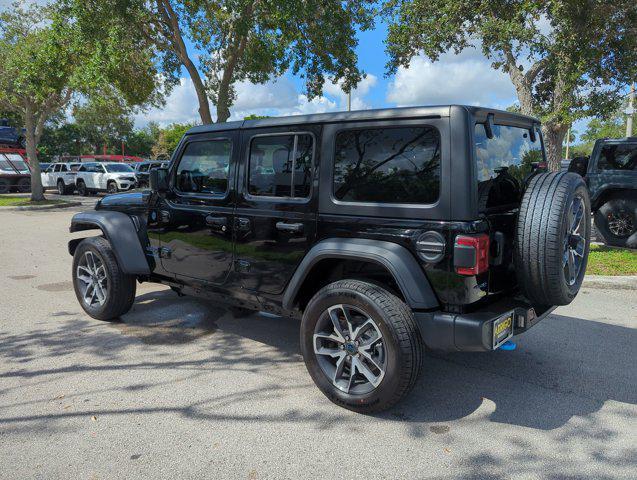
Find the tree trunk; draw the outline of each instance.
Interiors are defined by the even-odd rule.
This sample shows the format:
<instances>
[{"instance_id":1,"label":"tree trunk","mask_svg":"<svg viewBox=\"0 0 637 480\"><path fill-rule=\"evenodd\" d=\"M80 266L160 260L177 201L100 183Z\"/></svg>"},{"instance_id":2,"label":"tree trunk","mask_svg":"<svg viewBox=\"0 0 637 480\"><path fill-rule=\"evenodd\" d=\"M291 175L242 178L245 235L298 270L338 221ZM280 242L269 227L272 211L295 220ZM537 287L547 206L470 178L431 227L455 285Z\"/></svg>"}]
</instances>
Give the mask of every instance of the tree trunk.
<instances>
[{"instance_id":1,"label":"tree trunk","mask_svg":"<svg viewBox=\"0 0 637 480\"><path fill-rule=\"evenodd\" d=\"M198 112L199 110L200 117L203 124L209 124L213 123L210 110L209 102L204 84L193 62L187 56L181 60L190 75L197 95L199 107Z\"/></svg>"},{"instance_id":2,"label":"tree trunk","mask_svg":"<svg viewBox=\"0 0 637 480\"><path fill-rule=\"evenodd\" d=\"M157 0L157 7L164 20L166 26L170 32L171 41L173 49L190 75L198 98L200 118L203 124L212 124L209 102L205 87L198 70L189 56L181 31L178 17L169 0Z\"/></svg>"},{"instance_id":3,"label":"tree trunk","mask_svg":"<svg viewBox=\"0 0 637 480\"><path fill-rule=\"evenodd\" d=\"M557 125L546 124L542 126L542 130L549 171L559 171L561 167L562 153L562 147L565 136L568 130L568 126L559 124Z\"/></svg>"},{"instance_id":4,"label":"tree trunk","mask_svg":"<svg viewBox=\"0 0 637 480\"><path fill-rule=\"evenodd\" d=\"M26 145L27 156L31 167L31 201L41 201L45 200L41 177L41 171L39 163L37 150L36 129L37 122L32 108L27 107L25 113Z\"/></svg>"},{"instance_id":5,"label":"tree trunk","mask_svg":"<svg viewBox=\"0 0 637 480\"><path fill-rule=\"evenodd\" d=\"M216 107L217 117L217 123L225 123L230 116L230 111L228 105L229 101L228 94L228 88L224 89L222 84L219 93Z\"/></svg>"}]
</instances>

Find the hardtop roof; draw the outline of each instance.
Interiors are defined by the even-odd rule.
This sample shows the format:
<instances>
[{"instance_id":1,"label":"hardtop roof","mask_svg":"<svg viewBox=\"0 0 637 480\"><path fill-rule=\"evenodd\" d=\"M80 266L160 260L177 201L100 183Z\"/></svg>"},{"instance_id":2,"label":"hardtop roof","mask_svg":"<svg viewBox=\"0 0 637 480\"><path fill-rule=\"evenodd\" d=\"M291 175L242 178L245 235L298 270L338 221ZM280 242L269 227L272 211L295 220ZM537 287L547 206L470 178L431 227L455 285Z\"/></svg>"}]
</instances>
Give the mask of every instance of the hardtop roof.
<instances>
[{"instance_id":1,"label":"hardtop roof","mask_svg":"<svg viewBox=\"0 0 637 480\"><path fill-rule=\"evenodd\" d=\"M363 110L347 112L335 112L314 114L273 117L251 120L243 120L195 126L187 131L185 135L231 130L270 127L274 127L304 124L314 124L359 121L382 120L436 117L448 117L453 107L464 109L475 116L486 112L528 123L539 123L538 119L517 113L500 110L474 106L456 105L442 105L440 106L428 106L404 107Z\"/></svg>"}]
</instances>

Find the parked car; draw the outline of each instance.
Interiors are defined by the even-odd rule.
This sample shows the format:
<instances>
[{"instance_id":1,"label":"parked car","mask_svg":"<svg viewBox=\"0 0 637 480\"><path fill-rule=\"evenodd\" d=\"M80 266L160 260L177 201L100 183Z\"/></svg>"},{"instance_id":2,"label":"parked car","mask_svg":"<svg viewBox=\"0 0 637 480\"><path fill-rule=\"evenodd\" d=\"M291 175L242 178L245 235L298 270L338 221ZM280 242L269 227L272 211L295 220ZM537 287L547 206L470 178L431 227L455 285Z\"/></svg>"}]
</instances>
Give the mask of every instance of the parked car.
<instances>
[{"instance_id":1,"label":"parked car","mask_svg":"<svg viewBox=\"0 0 637 480\"><path fill-rule=\"evenodd\" d=\"M130 190L136 187L137 181L134 170L128 165L123 163L107 162L91 162L89 163L82 163L77 173L76 180L76 187L79 194L83 196L91 193L102 192L115 193Z\"/></svg>"},{"instance_id":2,"label":"parked car","mask_svg":"<svg viewBox=\"0 0 637 480\"><path fill-rule=\"evenodd\" d=\"M587 183L590 193L591 205L597 230L607 244L622 247L628 246L637 247L637 137L620 139L601 139L596 141L590 159L586 157L577 157L569 163L568 170L582 175Z\"/></svg>"},{"instance_id":3,"label":"parked car","mask_svg":"<svg viewBox=\"0 0 637 480\"><path fill-rule=\"evenodd\" d=\"M407 394L417 379L425 348L441 351L493 351L538 323L558 305L568 305L580 290L588 257L591 222L588 191L581 176L571 173L541 173L532 166L545 158L539 120L517 114L477 107L439 106L349 112L241 121L194 127L183 137L168 168L150 171L150 191L108 196L96 203L95 210L74 215L70 231L99 230L100 236L70 240L69 251L73 256L72 280L79 303L92 318L114 321L132 307L138 281L167 284L179 294L198 295L244 310L260 310L300 318L301 351L311 377L324 394L337 404L359 412L376 412L392 406ZM503 372L512 368L503 357Z\"/></svg>"},{"instance_id":4,"label":"parked car","mask_svg":"<svg viewBox=\"0 0 637 480\"><path fill-rule=\"evenodd\" d=\"M25 134L25 130L9 126L7 119L0 119L0 143L7 146L11 148L25 148L26 142Z\"/></svg>"},{"instance_id":5,"label":"parked car","mask_svg":"<svg viewBox=\"0 0 637 480\"><path fill-rule=\"evenodd\" d=\"M16 153L0 153L0 193L8 193L12 191L17 191L23 193L30 192L31 186L31 173L28 165L20 154Z\"/></svg>"},{"instance_id":6,"label":"parked car","mask_svg":"<svg viewBox=\"0 0 637 480\"><path fill-rule=\"evenodd\" d=\"M156 168L165 168L168 164L168 162L154 161L147 161L143 162L135 163L134 167L138 181L139 188L148 187L149 183L149 173L151 169Z\"/></svg>"},{"instance_id":7,"label":"parked car","mask_svg":"<svg viewBox=\"0 0 637 480\"><path fill-rule=\"evenodd\" d=\"M77 162L73 163L55 163L51 164L42 171L41 175L42 185L45 190L50 189L56 189L59 195L71 194L75 191L76 185L76 180L77 172L82 164Z\"/></svg>"}]
</instances>

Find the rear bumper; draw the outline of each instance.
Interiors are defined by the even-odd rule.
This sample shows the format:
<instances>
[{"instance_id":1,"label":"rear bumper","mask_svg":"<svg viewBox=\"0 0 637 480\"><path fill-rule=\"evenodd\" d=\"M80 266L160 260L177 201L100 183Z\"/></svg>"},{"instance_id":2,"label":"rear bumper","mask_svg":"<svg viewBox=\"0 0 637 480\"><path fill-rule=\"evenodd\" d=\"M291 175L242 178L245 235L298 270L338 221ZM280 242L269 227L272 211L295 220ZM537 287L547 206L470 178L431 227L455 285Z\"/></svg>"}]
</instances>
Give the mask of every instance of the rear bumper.
<instances>
[{"instance_id":1,"label":"rear bumper","mask_svg":"<svg viewBox=\"0 0 637 480\"><path fill-rule=\"evenodd\" d=\"M534 307L520 299L508 299L487 306L475 312L460 314L441 312L414 312L415 318L419 326L423 340L427 347L434 350L451 352L456 351L489 351L494 350L493 339L493 322L508 312L514 312L513 325L513 335L519 334L529 329L551 313L556 307Z\"/></svg>"}]
</instances>

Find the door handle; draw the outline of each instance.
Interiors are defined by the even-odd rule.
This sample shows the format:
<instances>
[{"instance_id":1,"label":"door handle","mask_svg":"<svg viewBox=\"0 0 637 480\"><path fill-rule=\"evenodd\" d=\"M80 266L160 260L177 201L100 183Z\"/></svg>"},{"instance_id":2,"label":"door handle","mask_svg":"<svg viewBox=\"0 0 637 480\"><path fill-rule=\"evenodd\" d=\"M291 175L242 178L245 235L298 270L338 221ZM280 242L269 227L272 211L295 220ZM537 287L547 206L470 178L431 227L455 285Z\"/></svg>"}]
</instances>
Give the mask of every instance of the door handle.
<instances>
[{"instance_id":1,"label":"door handle","mask_svg":"<svg viewBox=\"0 0 637 480\"><path fill-rule=\"evenodd\" d=\"M276 223L276 226L277 230L290 233L302 233L303 231L303 223L288 223L281 221Z\"/></svg>"},{"instance_id":2,"label":"door handle","mask_svg":"<svg viewBox=\"0 0 637 480\"><path fill-rule=\"evenodd\" d=\"M206 224L211 227L221 228L223 231L227 227L227 223L228 223L227 217L223 216L215 216L209 215L205 217Z\"/></svg>"}]
</instances>

